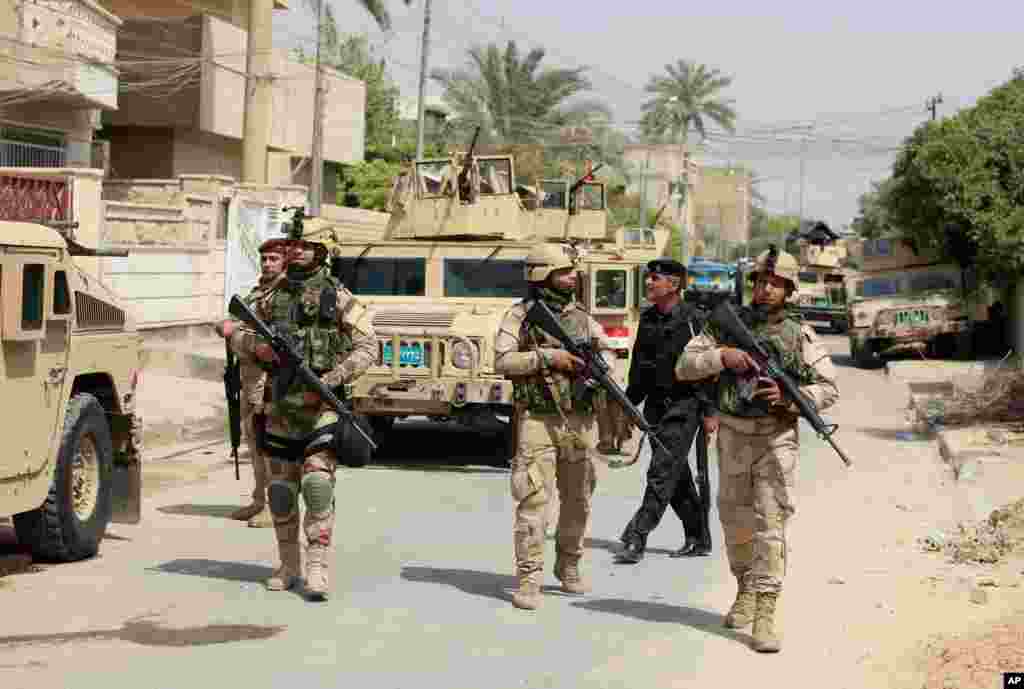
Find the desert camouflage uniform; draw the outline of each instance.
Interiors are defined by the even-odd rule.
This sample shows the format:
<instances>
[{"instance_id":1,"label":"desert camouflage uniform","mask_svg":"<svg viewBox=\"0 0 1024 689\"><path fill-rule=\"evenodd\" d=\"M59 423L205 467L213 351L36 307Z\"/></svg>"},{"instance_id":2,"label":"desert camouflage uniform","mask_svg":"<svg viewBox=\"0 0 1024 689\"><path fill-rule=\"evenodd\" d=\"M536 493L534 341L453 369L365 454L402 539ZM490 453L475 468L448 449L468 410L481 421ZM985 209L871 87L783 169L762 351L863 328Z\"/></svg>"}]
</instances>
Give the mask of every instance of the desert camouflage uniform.
<instances>
[{"instance_id":1,"label":"desert camouflage uniform","mask_svg":"<svg viewBox=\"0 0 1024 689\"><path fill-rule=\"evenodd\" d=\"M255 361L242 357L239 361L239 375L241 384L240 405L241 426L252 464L254 476L253 505L263 508L267 501L268 473L266 459L258 443L255 432L256 417L262 414L264 410L265 383L267 376L265 368ZM258 302L268 298L276 290L284 276L280 275L266 284L258 284L244 299L245 303L251 307ZM257 524L255 516L249 523Z\"/></svg>"},{"instance_id":2,"label":"desert camouflage uniform","mask_svg":"<svg viewBox=\"0 0 1024 689\"><path fill-rule=\"evenodd\" d=\"M257 316L290 337L306 355L306 362L326 385L333 388L351 382L363 374L377 358L377 344L366 308L322 268L296 286L286 280L280 288L254 302L253 309ZM327 568L335 514L333 497L337 460L332 443L328 443L297 462L267 452L270 483L268 490L282 566L268 584L272 588L288 588L301 573L299 538L299 498L300 492L308 506L301 527L305 535L308 572L306 585L315 594L326 596ZM335 423L339 415L324 403L307 405L304 394L312 390L296 380L280 398L271 393L275 379L273 373L267 380L266 434L293 440L308 436L316 429ZM232 337L232 347L241 356L253 361L255 347L261 340L251 332L240 328ZM335 320L328 325L319 320L322 312L321 296L325 288L336 291ZM297 310L308 323L299 325L293 317Z\"/></svg>"},{"instance_id":3,"label":"desert camouflage uniform","mask_svg":"<svg viewBox=\"0 0 1024 689\"><path fill-rule=\"evenodd\" d=\"M741 591L778 594L781 590L786 568L786 522L796 512L791 491L799 450L796 406L769 408L765 403L751 404L738 399L735 373L723 367L720 339L710 327L689 342L676 365L676 377L686 382L720 375L718 402L721 423L717 440L719 470L718 509L723 529L731 571L737 578ZM802 326L791 317L754 327L751 331L777 353L783 365L820 412L831 406L839 397L834 367L826 349L810 326Z\"/></svg>"},{"instance_id":4,"label":"desert camouflage uniform","mask_svg":"<svg viewBox=\"0 0 1024 689\"><path fill-rule=\"evenodd\" d=\"M562 345L538 329L525 327L524 318L533 301L526 301L513 306L503 317L495 343L495 369L515 382L517 451L512 461L511 494L515 502L514 539L515 563L521 591L530 590L537 596L543 575L544 541L549 502L555 499L556 485L561 505L555 537L556 554L555 575L563 582L563 590L579 593L585 590L578 567L583 554L584 537L588 524L596 477L591 453L596 439L593 402L572 400L571 379L549 367L550 353ZM552 307L568 334L590 339L610 364L612 359L610 346L600 325L573 302L564 308Z\"/></svg>"}]
</instances>

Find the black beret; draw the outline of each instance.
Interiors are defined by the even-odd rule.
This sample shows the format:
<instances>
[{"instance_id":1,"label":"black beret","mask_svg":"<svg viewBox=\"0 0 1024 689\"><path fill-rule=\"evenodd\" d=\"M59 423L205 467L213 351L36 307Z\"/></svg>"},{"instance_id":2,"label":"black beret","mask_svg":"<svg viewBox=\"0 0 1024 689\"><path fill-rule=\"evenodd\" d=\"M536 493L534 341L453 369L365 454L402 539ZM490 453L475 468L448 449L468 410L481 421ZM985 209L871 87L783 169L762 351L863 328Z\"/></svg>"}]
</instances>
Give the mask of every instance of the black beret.
<instances>
[{"instance_id":1,"label":"black beret","mask_svg":"<svg viewBox=\"0 0 1024 689\"><path fill-rule=\"evenodd\" d=\"M680 276L684 275L686 271L683 264L671 258L658 258L647 263L647 271L672 276Z\"/></svg>"}]
</instances>

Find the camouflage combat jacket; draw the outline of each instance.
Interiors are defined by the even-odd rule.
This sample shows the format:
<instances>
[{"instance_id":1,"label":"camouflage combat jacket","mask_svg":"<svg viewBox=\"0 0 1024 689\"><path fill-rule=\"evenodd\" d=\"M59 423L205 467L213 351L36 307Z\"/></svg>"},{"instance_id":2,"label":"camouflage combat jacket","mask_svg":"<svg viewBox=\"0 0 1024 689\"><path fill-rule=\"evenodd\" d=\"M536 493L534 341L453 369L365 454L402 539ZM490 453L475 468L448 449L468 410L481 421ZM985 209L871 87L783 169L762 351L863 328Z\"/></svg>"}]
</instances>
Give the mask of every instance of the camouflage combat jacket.
<instances>
[{"instance_id":1,"label":"camouflage combat jacket","mask_svg":"<svg viewBox=\"0 0 1024 689\"><path fill-rule=\"evenodd\" d=\"M763 322L749 326L752 333L775 358L820 412L833 404L838 397L835 372L830 356L810 326L804 326L789 316L773 323ZM733 371L724 367L721 357L722 348L735 346L709 324L702 333L690 341L677 361L675 372L677 379L694 381L717 376L715 400L720 414L736 417L757 418L769 416L780 416L795 420L796 408L792 403L773 407L761 399L741 400L740 387L754 382L748 374L738 375Z\"/></svg>"},{"instance_id":2,"label":"camouflage combat jacket","mask_svg":"<svg viewBox=\"0 0 1024 689\"><path fill-rule=\"evenodd\" d=\"M349 291L323 269L300 282L284 281L274 290L254 301L253 309L259 317L292 342L309 366L328 387L336 388L355 379L367 370L378 357L377 344L367 311ZM308 405L305 394L313 389L295 379L285 386L277 379L284 372L274 368L269 381L271 388L269 415L284 421L290 435L300 436L311 431L320 417L322 404ZM248 330L241 329L232 338L232 346L240 355L251 359L259 338Z\"/></svg>"},{"instance_id":3,"label":"camouflage combat jacket","mask_svg":"<svg viewBox=\"0 0 1024 689\"><path fill-rule=\"evenodd\" d=\"M514 398L517 404L536 415L553 415L561 413L589 414L593 412L595 399L591 394L580 398L573 396L573 381L563 373L550 368L550 352L563 348L558 341L535 327L527 326L525 316L533 302L529 299L513 306L504 316L495 343L495 370L514 382ZM595 349L603 355L610 366L613 362L611 347L602 328L589 314L573 302L559 312L559 308L553 308L566 332L572 337L591 341Z\"/></svg>"}]
</instances>

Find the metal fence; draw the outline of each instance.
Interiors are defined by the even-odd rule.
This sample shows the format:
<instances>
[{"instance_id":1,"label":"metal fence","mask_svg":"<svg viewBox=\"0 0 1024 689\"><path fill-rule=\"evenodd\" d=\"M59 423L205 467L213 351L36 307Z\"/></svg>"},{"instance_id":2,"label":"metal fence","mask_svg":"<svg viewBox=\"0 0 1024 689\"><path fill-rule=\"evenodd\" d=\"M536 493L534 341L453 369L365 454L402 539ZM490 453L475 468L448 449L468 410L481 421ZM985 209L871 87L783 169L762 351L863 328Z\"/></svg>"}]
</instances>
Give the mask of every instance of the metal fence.
<instances>
[{"instance_id":1,"label":"metal fence","mask_svg":"<svg viewBox=\"0 0 1024 689\"><path fill-rule=\"evenodd\" d=\"M52 167L57 168L65 166L66 158L65 147L23 143L4 139L0 139L0 167Z\"/></svg>"}]
</instances>

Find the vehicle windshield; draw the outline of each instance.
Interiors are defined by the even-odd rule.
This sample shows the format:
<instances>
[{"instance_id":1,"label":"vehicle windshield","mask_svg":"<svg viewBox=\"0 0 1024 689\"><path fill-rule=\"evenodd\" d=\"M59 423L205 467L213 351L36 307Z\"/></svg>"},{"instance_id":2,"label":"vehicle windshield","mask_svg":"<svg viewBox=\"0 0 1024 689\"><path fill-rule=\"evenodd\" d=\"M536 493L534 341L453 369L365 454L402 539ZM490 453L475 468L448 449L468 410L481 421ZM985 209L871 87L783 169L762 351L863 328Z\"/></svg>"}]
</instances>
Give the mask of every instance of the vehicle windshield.
<instances>
[{"instance_id":1,"label":"vehicle windshield","mask_svg":"<svg viewBox=\"0 0 1024 689\"><path fill-rule=\"evenodd\" d=\"M867 298L882 297L896 295L903 292L900 278L887 278L880 277L865 279L857 285L856 292L857 296Z\"/></svg>"},{"instance_id":2,"label":"vehicle windshield","mask_svg":"<svg viewBox=\"0 0 1024 689\"><path fill-rule=\"evenodd\" d=\"M353 294L368 296L425 296L426 258L365 257L360 259L352 257L335 258L332 264L332 272Z\"/></svg>"},{"instance_id":3,"label":"vehicle windshield","mask_svg":"<svg viewBox=\"0 0 1024 689\"><path fill-rule=\"evenodd\" d=\"M939 273L910 274L909 279L909 291L912 293L926 292L938 290L954 290L959 288L960 284L960 275L953 271L947 271Z\"/></svg>"},{"instance_id":4,"label":"vehicle windshield","mask_svg":"<svg viewBox=\"0 0 1024 689\"><path fill-rule=\"evenodd\" d=\"M444 259L444 297L512 298L522 298L526 296L527 286L524 278L522 262L513 260L492 260L485 262L480 259Z\"/></svg>"}]
</instances>

